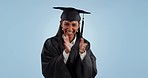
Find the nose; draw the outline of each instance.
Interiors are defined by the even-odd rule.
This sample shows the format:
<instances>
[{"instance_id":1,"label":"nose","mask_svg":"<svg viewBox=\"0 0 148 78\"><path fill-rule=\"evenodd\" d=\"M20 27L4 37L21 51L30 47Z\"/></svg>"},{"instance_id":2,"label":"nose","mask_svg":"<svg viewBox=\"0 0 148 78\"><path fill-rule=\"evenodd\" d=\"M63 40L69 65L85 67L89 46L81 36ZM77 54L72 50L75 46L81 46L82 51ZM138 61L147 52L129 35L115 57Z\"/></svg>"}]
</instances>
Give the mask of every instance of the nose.
<instances>
[{"instance_id":1,"label":"nose","mask_svg":"<svg viewBox=\"0 0 148 78\"><path fill-rule=\"evenodd\" d=\"M73 28L71 24L68 28L68 31L72 31L73 29Z\"/></svg>"}]
</instances>

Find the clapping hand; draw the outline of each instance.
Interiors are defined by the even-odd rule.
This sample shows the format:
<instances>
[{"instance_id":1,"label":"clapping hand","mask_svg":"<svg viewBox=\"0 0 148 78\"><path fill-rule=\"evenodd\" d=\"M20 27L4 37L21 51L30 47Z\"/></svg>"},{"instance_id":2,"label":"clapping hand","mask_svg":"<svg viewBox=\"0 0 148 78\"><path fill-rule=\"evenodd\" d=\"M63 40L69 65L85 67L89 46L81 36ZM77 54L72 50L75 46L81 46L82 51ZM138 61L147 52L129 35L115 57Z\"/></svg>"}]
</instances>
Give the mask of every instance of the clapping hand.
<instances>
[{"instance_id":1,"label":"clapping hand","mask_svg":"<svg viewBox=\"0 0 148 78\"><path fill-rule=\"evenodd\" d=\"M84 53L87 46L87 43L84 43L84 39L82 38L81 37L79 47L79 51L82 55Z\"/></svg>"},{"instance_id":2,"label":"clapping hand","mask_svg":"<svg viewBox=\"0 0 148 78\"><path fill-rule=\"evenodd\" d=\"M66 53L70 53L72 45L71 47L70 43L69 38L67 34L64 38L65 51Z\"/></svg>"}]
</instances>

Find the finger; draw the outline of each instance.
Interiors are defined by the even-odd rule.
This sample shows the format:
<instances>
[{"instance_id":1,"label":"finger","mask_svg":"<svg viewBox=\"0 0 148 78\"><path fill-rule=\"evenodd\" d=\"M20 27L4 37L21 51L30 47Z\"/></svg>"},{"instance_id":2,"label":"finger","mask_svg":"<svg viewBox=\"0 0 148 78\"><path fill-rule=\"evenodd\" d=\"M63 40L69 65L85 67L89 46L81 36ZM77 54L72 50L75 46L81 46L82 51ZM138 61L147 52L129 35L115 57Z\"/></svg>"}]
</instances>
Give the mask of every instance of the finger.
<instances>
[{"instance_id":1,"label":"finger","mask_svg":"<svg viewBox=\"0 0 148 78\"><path fill-rule=\"evenodd\" d=\"M68 37L69 36L65 35L65 41L68 41Z\"/></svg>"},{"instance_id":2,"label":"finger","mask_svg":"<svg viewBox=\"0 0 148 78\"><path fill-rule=\"evenodd\" d=\"M69 42L69 38L67 34L64 38L64 42Z\"/></svg>"},{"instance_id":3,"label":"finger","mask_svg":"<svg viewBox=\"0 0 148 78\"><path fill-rule=\"evenodd\" d=\"M87 43L84 43L82 47L83 50L85 50L87 46Z\"/></svg>"},{"instance_id":4,"label":"finger","mask_svg":"<svg viewBox=\"0 0 148 78\"><path fill-rule=\"evenodd\" d=\"M68 53L70 52L70 49L66 48L65 47L65 52Z\"/></svg>"},{"instance_id":5,"label":"finger","mask_svg":"<svg viewBox=\"0 0 148 78\"><path fill-rule=\"evenodd\" d=\"M82 37L80 40L80 44L79 44L80 46L81 48L84 43L84 39Z\"/></svg>"},{"instance_id":6,"label":"finger","mask_svg":"<svg viewBox=\"0 0 148 78\"><path fill-rule=\"evenodd\" d=\"M69 40L68 34L67 36L66 34L66 39Z\"/></svg>"},{"instance_id":7,"label":"finger","mask_svg":"<svg viewBox=\"0 0 148 78\"><path fill-rule=\"evenodd\" d=\"M85 48L88 44L86 43L84 43Z\"/></svg>"},{"instance_id":8,"label":"finger","mask_svg":"<svg viewBox=\"0 0 148 78\"><path fill-rule=\"evenodd\" d=\"M84 44L82 43L84 43L84 39L82 37L80 40L80 43Z\"/></svg>"},{"instance_id":9,"label":"finger","mask_svg":"<svg viewBox=\"0 0 148 78\"><path fill-rule=\"evenodd\" d=\"M66 50L70 51L71 48L68 44L64 43L65 47Z\"/></svg>"}]
</instances>

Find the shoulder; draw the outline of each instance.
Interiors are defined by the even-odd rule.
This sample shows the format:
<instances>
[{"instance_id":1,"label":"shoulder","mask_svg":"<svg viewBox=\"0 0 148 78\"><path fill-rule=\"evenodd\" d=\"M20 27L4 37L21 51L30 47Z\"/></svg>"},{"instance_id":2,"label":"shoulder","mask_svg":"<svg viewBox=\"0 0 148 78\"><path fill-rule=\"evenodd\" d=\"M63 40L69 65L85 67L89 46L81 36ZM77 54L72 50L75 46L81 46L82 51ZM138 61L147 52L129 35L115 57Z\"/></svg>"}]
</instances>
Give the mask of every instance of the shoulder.
<instances>
[{"instance_id":1,"label":"shoulder","mask_svg":"<svg viewBox=\"0 0 148 78\"><path fill-rule=\"evenodd\" d=\"M53 37L47 38L45 41L44 45L54 45L52 44L58 42L57 38L55 36Z\"/></svg>"},{"instance_id":2,"label":"shoulder","mask_svg":"<svg viewBox=\"0 0 148 78\"><path fill-rule=\"evenodd\" d=\"M57 41L57 39L54 35L54 37L47 38L45 41L45 43L56 41Z\"/></svg>"}]
</instances>

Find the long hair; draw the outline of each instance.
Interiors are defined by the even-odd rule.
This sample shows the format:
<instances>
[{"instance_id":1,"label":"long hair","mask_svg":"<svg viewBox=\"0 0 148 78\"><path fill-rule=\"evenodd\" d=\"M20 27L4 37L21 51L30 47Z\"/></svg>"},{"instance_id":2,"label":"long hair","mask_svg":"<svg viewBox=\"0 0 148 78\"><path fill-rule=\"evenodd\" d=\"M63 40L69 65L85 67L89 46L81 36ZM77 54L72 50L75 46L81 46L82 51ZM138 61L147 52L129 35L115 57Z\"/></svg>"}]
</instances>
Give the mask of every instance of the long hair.
<instances>
[{"instance_id":1,"label":"long hair","mask_svg":"<svg viewBox=\"0 0 148 78\"><path fill-rule=\"evenodd\" d=\"M61 52L63 52L62 44L63 46L64 44L63 45L64 40L62 39L63 31L61 25L63 23L60 23L58 31L56 35L55 34L55 38L56 38L58 42L58 46ZM80 28L79 26L78 31L76 34L77 34L77 38L80 38ZM61 22L62 22L62 21L61 20Z\"/></svg>"}]
</instances>

